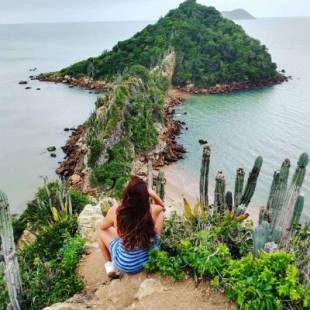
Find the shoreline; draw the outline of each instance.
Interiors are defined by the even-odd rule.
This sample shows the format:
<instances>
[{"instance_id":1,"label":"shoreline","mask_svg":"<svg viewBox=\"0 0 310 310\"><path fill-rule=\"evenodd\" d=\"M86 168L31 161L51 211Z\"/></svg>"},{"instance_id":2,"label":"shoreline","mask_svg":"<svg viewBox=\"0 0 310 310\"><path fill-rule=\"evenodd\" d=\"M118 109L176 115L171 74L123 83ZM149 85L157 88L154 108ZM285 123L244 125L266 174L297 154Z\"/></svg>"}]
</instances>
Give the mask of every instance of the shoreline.
<instances>
[{"instance_id":1,"label":"shoreline","mask_svg":"<svg viewBox=\"0 0 310 310\"><path fill-rule=\"evenodd\" d=\"M168 91L165 98L164 117L164 126L160 131L157 145L153 151L137 156L134 162L138 161L141 163L139 168L150 160L152 160L154 170L162 169L166 172L171 164L175 163L184 157L186 150L183 145L179 144L176 139L187 128L185 123L175 119L175 107L183 103L189 98L194 95L220 94L260 88L269 87L288 81L289 78L280 73L273 79L264 81L223 84L207 88L195 88L192 84L185 87L171 87ZM62 148L66 156L55 171L60 177L64 178L69 185L84 193L96 196L98 195L96 189L92 188L89 181L90 171L86 169L83 169L85 156L87 151L83 142L86 127L85 123L77 128L68 139ZM71 87L77 87L100 91L109 89L112 85L104 81L90 79L85 77L78 79L68 76L58 76L54 74L47 75L41 74L34 78L42 81L67 84ZM196 202L185 189L186 194L189 198L190 202ZM139 169L134 171L142 175L146 174ZM176 186L170 181L171 191ZM176 200L173 194L171 200ZM179 206L180 201L176 202Z\"/></svg>"}]
</instances>

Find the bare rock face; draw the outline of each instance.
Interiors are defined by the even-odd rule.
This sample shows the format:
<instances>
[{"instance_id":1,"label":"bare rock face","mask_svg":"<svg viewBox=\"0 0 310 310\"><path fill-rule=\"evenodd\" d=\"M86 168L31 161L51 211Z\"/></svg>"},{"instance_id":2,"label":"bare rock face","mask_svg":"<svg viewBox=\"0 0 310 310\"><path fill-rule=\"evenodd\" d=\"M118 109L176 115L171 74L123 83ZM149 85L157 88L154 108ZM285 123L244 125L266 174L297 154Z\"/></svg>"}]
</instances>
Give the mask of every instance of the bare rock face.
<instances>
[{"instance_id":1,"label":"bare rock face","mask_svg":"<svg viewBox=\"0 0 310 310\"><path fill-rule=\"evenodd\" d=\"M86 245L94 244L96 241L96 230L98 225L100 221L102 221L103 217L100 205L95 206L91 205L86 205L83 210L80 214L78 218L78 223L79 231L81 235L86 241Z\"/></svg>"},{"instance_id":2,"label":"bare rock face","mask_svg":"<svg viewBox=\"0 0 310 310\"><path fill-rule=\"evenodd\" d=\"M29 230L25 229L22 234L20 238L19 239L17 244L18 248L22 248L22 247L30 245L36 240L36 236L32 233Z\"/></svg>"},{"instance_id":3,"label":"bare rock face","mask_svg":"<svg viewBox=\"0 0 310 310\"><path fill-rule=\"evenodd\" d=\"M173 51L164 58L162 64L162 75L171 81L173 77L175 69L176 63L176 53Z\"/></svg>"},{"instance_id":4,"label":"bare rock face","mask_svg":"<svg viewBox=\"0 0 310 310\"><path fill-rule=\"evenodd\" d=\"M75 185L79 183L80 181L81 183L81 179L82 179L80 175L76 174L74 174L68 179L70 180L68 180L70 184Z\"/></svg>"},{"instance_id":5,"label":"bare rock face","mask_svg":"<svg viewBox=\"0 0 310 310\"><path fill-rule=\"evenodd\" d=\"M117 202L114 198L106 197L101 199L97 205L86 205L83 210L80 214L78 218L78 223L79 231L81 235L86 241L86 246L94 246L97 242L97 236L96 231L99 224L103 219L108 209L112 207L117 206Z\"/></svg>"},{"instance_id":6,"label":"bare rock face","mask_svg":"<svg viewBox=\"0 0 310 310\"><path fill-rule=\"evenodd\" d=\"M85 307L81 305L76 304L64 303L58 303L51 306L43 308L43 310L80 310L85 309Z\"/></svg>"},{"instance_id":7,"label":"bare rock face","mask_svg":"<svg viewBox=\"0 0 310 310\"><path fill-rule=\"evenodd\" d=\"M160 281L150 278L149 279L145 279L141 284L135 297L140 301L144 299L145 297L161 292L165 290L165 288L161 283Z\"/></svg>"}]
</instances>

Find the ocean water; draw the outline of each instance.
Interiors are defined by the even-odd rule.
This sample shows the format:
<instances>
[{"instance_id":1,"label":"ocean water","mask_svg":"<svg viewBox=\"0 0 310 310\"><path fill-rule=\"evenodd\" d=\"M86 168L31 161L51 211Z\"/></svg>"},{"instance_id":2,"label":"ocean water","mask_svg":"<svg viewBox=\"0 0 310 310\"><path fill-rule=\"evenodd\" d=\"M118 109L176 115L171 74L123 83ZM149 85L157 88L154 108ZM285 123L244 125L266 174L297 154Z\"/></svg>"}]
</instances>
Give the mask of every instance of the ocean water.
<instances>
[{"instance_id":1,"label":"ocean water","mask_svg":"<svg viewBox=\"0 0 310 310\"><path fill-rule=\"evenodd\" d=\"M92 56L99 55L103 50L112 48L117 41L128 38L147 24L146 22L105 22L101 23L43 24L7 25L0 25L0 189L7 193L13 213L21 212L26 206L26 202L32 198L35 191L42 182L42 176L46 176L52 179L56 178L55 171L58 161L63 160L63 154L60 149L69 135L62 130L66 127L74 127L85 121L93 109L95 100L98 95L90 94L85 90L68 88L68 86L64 85L35 81L31 81L26 85L18 85L19 80L28 80L29 75L41 72L55 71L76 61ZM45 148L51 145L57 146L57 158L51 158ZM28 70L37 67L35 73ZM25 90L26 86L33 87L29 90Z\"/></svg>"},{"instance_id":2,"label":"ocean water","mask_svg":"<svg viewBox=\"0 0 310 310\"><path fill-rule=\"evenodd\" d=\"M97 96L80 89L69 88L65 85L33 81L29 81L30 90L25 90L25 85L18 85L19 81L39 72L54 71L81 59L100 54L105 49L109 49L118 41L129 37L144 27L148 22L101 22L95 23L4 25L0 26L0 188L8 194L13 212L21 212L32 197L38 185L42 184L42 176L56 178L54 171L63 155L59 147L64 144L68 134L63 131L63 127L74 127L86 120L93 108L93 104ZM289 157L292 162L292 173L299 155L303 151L310 151L310 33L304 30L310 28L310 19L304 18L290 19L261 19L241 22L248 34L259 39L268 46L275 62L294 78L287 83L267 89L251 91L234 94L192 98L189 103L179 107L179 118L185 120L189 129L179 138L188 150L185 159L177 163L176 167L191 179L198 179L201 153L201 147L198 143L198 138L207 138L212 147L212 163L211 178L215 178L217 169L223 169L226 176L228 188L233 188L233 179L236 168L243 167L249 171L257 155L264 156L264 164L253 202L257 204L265 204L273 172L279 167L284 158ZM304 189L306 204L306 213L310 213L310 174L307 173ZM57 159L51 158L46 150L49 145L57 146ZM35 67L37 71L30 73L29 69Z\"/></svg>"},{"instance_id":3,"label":"ocean water","mask_svg":"<svg viewBox=\"0 0 310 310\"><path fill-rule=\"evenodd\" d=\"M184 160L180 161L174 166L191 179L199 179L199 172L202 149L198 142L199 138L207 139L212 147L211 168L210 178L213 184L217 170L222 169L226 175L227 188L233 191L235 171L239 167L243 167L248 173L251 168L257 155L263 156L264 160L256 191L252 201L256 205L265 205L267 200L274 170L278 169L285 158L289 158L291 162L291 177L295 168L299 155L303 152L310 152L310 33L303 30L310 28L310 18L276 18L274 19L259 19L240 22L248 34L261 40L269 49L274 60L278 65L280 69L285 69L288 75L294 77L289 82L269 88L224 95L201 96L193 97L177 109L177 117L186 122L188 129L179 137L179 141L185 146L188 151ZM310 166L308 168L303 188L305 199L304 215L310 216Z\"/></svg>"}]
</instances>

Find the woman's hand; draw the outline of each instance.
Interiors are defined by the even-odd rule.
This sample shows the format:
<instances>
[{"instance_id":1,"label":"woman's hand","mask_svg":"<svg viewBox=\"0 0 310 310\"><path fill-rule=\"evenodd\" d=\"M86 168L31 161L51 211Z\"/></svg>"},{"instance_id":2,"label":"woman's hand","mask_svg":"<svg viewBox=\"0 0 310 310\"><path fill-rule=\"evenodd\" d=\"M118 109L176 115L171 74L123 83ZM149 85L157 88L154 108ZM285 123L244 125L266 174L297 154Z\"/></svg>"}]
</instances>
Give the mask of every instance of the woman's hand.
<instances>
[{"instance_id":1,"label":"woman's hand","mask_svg":"<svg viewBox=\"0 0 310 310\"><path fill-rule=\"evenodd\" d=\"M155 204L157 204L164 208L164 203L161 199L156 193L154 190L150 189L148 190L150 198L154 200Z\"/></svg>"}]
</instances>

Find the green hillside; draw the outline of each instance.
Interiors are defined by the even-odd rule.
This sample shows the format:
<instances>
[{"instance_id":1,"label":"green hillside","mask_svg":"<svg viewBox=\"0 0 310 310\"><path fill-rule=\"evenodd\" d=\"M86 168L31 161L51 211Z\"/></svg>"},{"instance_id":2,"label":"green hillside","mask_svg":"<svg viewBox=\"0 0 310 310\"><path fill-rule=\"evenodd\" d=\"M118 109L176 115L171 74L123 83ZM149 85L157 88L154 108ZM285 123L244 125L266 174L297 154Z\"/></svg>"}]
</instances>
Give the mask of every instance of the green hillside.
<instances>
[{"instance_id":1,"label":"green hillside","mask_svg":"<svg viewBox=\"0 0 310 310\"><path fill-rule=\"evenodd\" d=\"M148 26L128 40L120 42L110 51L106 51L102 55L78 62L60 71L61 75L70 75L75 77L88 76L97 79L112 81L118 74L122 73L131 66L138 64L150 68L160 64L163 58L172 51L176 51L176 66L173 78L173 84L182 86L190 82L198 87L205 87L217 84L228 84L233 82L258 81L273 79L277 76L276 66L273 62L265 46L258 41L248 36L240 26L225 18L215 8L197 4L195 0L187 0L176 9L172 10L155 24Z\"/></svg>"}]
</instances>

